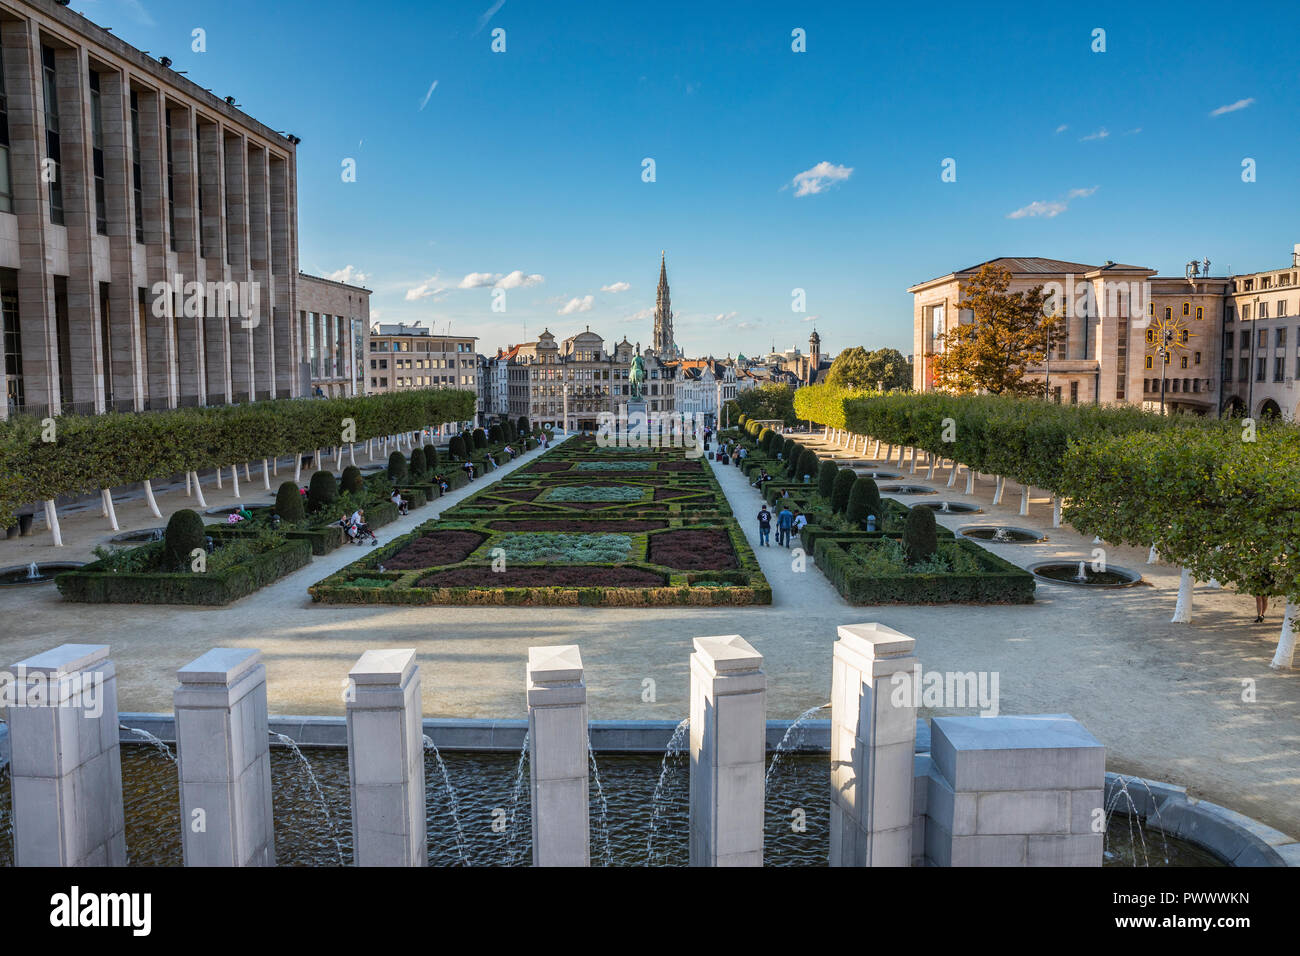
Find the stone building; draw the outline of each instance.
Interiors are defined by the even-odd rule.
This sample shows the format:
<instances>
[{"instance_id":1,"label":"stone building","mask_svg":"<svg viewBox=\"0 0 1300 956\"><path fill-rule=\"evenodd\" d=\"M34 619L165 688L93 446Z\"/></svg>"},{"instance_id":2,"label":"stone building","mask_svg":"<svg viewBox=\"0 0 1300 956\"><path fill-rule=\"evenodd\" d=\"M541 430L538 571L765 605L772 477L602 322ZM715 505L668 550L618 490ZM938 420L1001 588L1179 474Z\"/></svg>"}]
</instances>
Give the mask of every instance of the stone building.
<instances>
[{"instance_id":1,"label":"stone building","mask_svg":"<svg viewBox=\"0 0 1300 956\"><path fill-rule=\"evenodd\" d=\"M370 328L369 311L370 290L324 278L298 273L297 302L304 361L308 379L307 386L302 393L330 397L353 396L367 394Z\"/></svg>"},{"instance_id":2,"label":"stone building","mask_svg":"<svg viewBox=\"0 0 1300 956\"><path fill-rule=\"evenodd\" d=\"M1184 277L1163 277L1146 267L1109 262L1099 266L1042 258L1000 258L989 261L1012 274L1009 291L1018 292L1042 285L1049 296L1048 306L1066 318L1062 333L1053 341L1045 364L1031 372L1031 379L1043 382L1054 401L1073 403L1128 403L1158 409L1163 378L1166 409L1217 415L1221 400L1219 354L1229 278L1208 276L1208 264L1191 263ZM969 311L960 308L961 288L986 262L909 287L914 299L914 389L922 392L935 389L935 357L942 349L941 334L974 320Z\"/></svg>"},{"instance_id":3,"label":"stone building","mask_svg":"<svg viewBox=\"0 0 1300 956\"><path fill-rule=\"evenodd\" d=\"M1268 271L1234 276L1229 285L1222 338L1223 348L1222 376L1225 407L1232 412L1260 417L1276 414L1288 421L1300 420L1300 401L1295 384L1300 375L1300 243L1293 247L1290 265Z\"/></svg>"},{"instance_id":4,"label":"stone building","mask_svg":"<svg viewBox=\"0 0 1300 956\"><path fill-rule=\"evenodd\" d=\"M425 388L460 389L478 393L479 363L476 348L477 336L437 334L420 322L410 324L380 324L371 328L369 338L368 374L369 378L368 390L369 394Z\"/></svg>"},{"instance_id":5,"label":"stone building","mask_svg":"<svg viewBox=\"0 0 1300 956\"><path fill-rule=\"evenodd\" d=\"M703 360L684 360L673 364L675 411L682 415L700 416L705 424L716 425L720 399L723 404L735 398L737 391L737 372L734 363L718 361L710 357Z\"/></svg>"}]
</instances>

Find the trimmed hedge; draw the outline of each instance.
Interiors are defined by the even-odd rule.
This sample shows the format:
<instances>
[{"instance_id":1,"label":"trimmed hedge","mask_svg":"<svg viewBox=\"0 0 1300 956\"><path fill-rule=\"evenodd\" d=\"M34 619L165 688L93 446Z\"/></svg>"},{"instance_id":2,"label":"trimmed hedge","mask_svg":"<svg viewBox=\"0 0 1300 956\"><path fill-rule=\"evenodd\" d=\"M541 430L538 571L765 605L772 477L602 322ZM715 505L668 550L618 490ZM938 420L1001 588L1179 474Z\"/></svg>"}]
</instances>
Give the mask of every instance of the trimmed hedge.
<instances>
[{"instance_id":1,"label":"trimmed hedge","mask_svg":"<svg viewBox=\"0 0 1300 956\"><path fill-rule=\"evenodd\" d=\"M1030 573L986 551L967 539L955 539L949 546L973 554L982 569L976 574L905 573L893 575L868 574L849 547L872 547L875 542L851 540L829 535L818 538L813 549L815 564L849 603L858 605L907 604L1028 604L1034 601L1035 581Z\"/></svg>"},{"instance_id":2,"label":"trimmed hedge","mask_svg":"<svg viewBox=\"0 0 1300 956\"><path fill-rule=\"evenodd\" d=\"M114 573L98 561L56 576L56 584L64 600L82 603L110 603L200 605L218 606L229 604L310 563L312 550L307 541L291 540L278 547L256 556L246 563L219 572L137 573ZM162 541L142 546L147 549L162 549Z\"/></svg>"}]
</instances>

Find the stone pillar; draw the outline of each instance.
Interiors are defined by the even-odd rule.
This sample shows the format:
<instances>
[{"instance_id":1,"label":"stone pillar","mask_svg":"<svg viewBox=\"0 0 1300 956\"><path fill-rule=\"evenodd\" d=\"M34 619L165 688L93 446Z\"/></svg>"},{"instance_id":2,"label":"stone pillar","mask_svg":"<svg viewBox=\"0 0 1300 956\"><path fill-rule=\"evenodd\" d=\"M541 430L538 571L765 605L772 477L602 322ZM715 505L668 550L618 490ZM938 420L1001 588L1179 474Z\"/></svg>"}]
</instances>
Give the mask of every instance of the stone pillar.
<instances>
[{"instance_id":1,"label":"stone pillar","mask_svg":"<svg viewBox=\"0 0 1300 956\"><path fill-rule=\"evenodd\" d=\"M265 667L257 649L214 648L177 671L179 685L173 693L179 766L184 861L186 866L275 866Z\"/></svg>"},{"instance_id":2,"label":"stone pillar","mask_svg":"<svg viewBox=\"0 0 1300 956\"><path fill-rule=\"evenodd\" d=\"M427 866L425 785L420 676L413 649L366 650L349 673L347 712L349 766L355 862L356 866Z\"/></svg>"},{"instance_id":3,"label":"stone pillar","mask_svg":"<svg viewBox=\"0 0 1300 956\"><path fill-rule=\"evenodd\" d=\"M582 660L577 644L529 648L527 678L533 854L533 866L589 866L588 712Z\"/></svg>"},{"instance_id":4,"label":"stone pillar","mask_svg":"<svg viewBox=\"0 0 1300 956\"><path fill-rule=\"evenodd\" d=\"M913 784L912 768L916 729L916 705L913 678L915 640L876 622L839 627L833 654L831 740L831 836L829 861L831 866L910 866ZM895 679L895 674L905 675L905 685Z\"/></svg>"},{"instance_id":5,"label":"stone pillar","mask_svg":"<svg viewBox=\"0 0 1300 956\"><path fill-rule=\"evenodd\" d=\"M1067 714L1008 717L936 717L931 721L933 767L927 781L925 853L927 864L939 866L1098 866L1102 865L1105 774L1103 746L1080 724Z\"/></svg>"},{"instance_id":6,"label":"stone pillar","mask_svg":"<svg viewBox=\"0 0 1300 956\"><path fill-rule=\"evenodd\" d=\"M766 682L762 655L738 635L695 638L691 666L690 740L690 866L761 866L763 861L765 773Z\"/></svg>"},{"instance_id":7,"label":"stone pillar","mask_svg":"<svg viewBox=\"0 0 1300 956\"><path fill-rule=\"evenodd\" d=\"M115 668L106 645L66 644L19 662L15 667L15 700L5 713L9 726L15 860L17 866L126 866Z\"/></svg>"}]
</instances>

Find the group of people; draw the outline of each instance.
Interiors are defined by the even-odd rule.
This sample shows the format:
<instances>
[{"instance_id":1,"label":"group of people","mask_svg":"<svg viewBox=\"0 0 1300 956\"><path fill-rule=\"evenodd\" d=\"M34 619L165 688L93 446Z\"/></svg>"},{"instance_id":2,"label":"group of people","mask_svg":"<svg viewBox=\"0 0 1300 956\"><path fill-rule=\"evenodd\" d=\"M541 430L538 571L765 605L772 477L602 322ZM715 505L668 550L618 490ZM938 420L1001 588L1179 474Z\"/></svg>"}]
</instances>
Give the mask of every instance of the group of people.
<instances>
[{"instance_id":1,"label":"group of people","mask_svg":"<svg viewBox=\"0 0 1300 956\"><path fill-rule=\"evenodd\" d=\"M368 539L373 547L379 544L377 537L366 522L364 510L359 508L350 516L344 514L337 524L344 529L350 542L359 546ZM400 499L400 495L395 488L394 493L394 499Z\"/></svg>"},{"instance_id":2,"label":"group of people","mask_svg":"<svg viewBox=\"0 0 1300 956\"><path fill-rule=\"evenodd\" d=\"M792 535L798 536L807 524L807 518L798 510L793 511L787 506L783 505L775 520L777 527L777 544L790 547ZM757 517L761 546L770 546L769 538L773 521L773 516L764 503Z\"/></svg>"}]
</instances>

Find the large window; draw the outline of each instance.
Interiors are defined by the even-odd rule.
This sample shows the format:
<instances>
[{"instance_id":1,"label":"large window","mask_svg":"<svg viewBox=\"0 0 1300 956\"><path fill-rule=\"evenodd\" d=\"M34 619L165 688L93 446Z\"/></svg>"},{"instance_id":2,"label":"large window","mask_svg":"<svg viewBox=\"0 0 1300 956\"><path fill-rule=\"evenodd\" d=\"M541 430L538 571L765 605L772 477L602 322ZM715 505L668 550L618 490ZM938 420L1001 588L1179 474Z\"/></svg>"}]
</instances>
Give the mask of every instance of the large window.
<instances>
[{"instance_id":1,"label":"large window","mask_svg":"<svg viewBox=\"0 0 1300 956\"><path fill-rule=\"evenodd\" d=\"M3 56L0 54L0 211L7 212L12 212L12 187L9 157L9 139L7 105L7 96L4 83L4 69Z\"/></svg>"},{"instance_id":2,"label":"large window","mask_svg":"<svg viewBox=\"0 0 1300 956\"><path fill-rule=\"evenodd\" d=\"M46 138L46 158L48 165L50 218L53 224L64 225L60 136L60 127L54 50L47 46L42 46Z\"/></svg>"},{"instance_id":3,"label":"large window","mask_svg":"<svg viewBox=\"0 0 1300 956\"><path fill-rule=\"evenodd\" d=\"M104 140L100 86L100 73L90 70L89 81L91 100L92 140L92 156L95 196L96 232L101 235L107 235L106 194L105 179Z\"/></svg>"},{"instance_id":4,"label":"large window","mask_svg":"<svg viewBox=\"0 0 1300 956\"><path fill-rule=\"evenodd\" d=\"M6 400L11 412L25 404L23 377L21 333L19 319L16 273L6 272L0 275L0 329L2 333L3 360L6 377Z\"/></svg>"},{"instance_id":5,"label":"large window","mask_svg":"<svg viewBox=\"0 0 1300 956\"><path fill-rule=\"evenodd\" d=\"M166 110L165 134L166 138L166 180L169 230L170 236L170 248L173 252L177 251L174 188L174 165L173 134L171 114L171 110Z\"/></svg>"},{"instance_id":6,"label":"large window","mask_svg":"<svg viewBox=\"0 0 1300 956\"><path fill-rule=\"evenodd\" d=\"M130 93L130 101L132 148L132 168L136 243L141 244L145 242L143 219L142 176L140 138L139 109L138 94L133 89Z\"/></svg>"},{"instance_id":7,"label":"large window","mask_svg":"<svg viewBox=\"0 0 1300 956\"><path fill-rule=\"evenodd\" d=\"M112 339L110 313L110 285L106 283L99 283L100 326L103 379L103 394L106 409L112 409L114 396L113 387Z\"/></svg>"},{"instance_id":8,"label":"large window","mask_svg":"<svg viewBox=\"0 0 1300 956\"><path fill-rule=\"evenodd\" d=\"M71 408L73 401L71 339L69 319L67 278L62 276L54 276L54 299L57 341L57 366L61 406L66 410Z\"/></svg>"}]
</instances>

